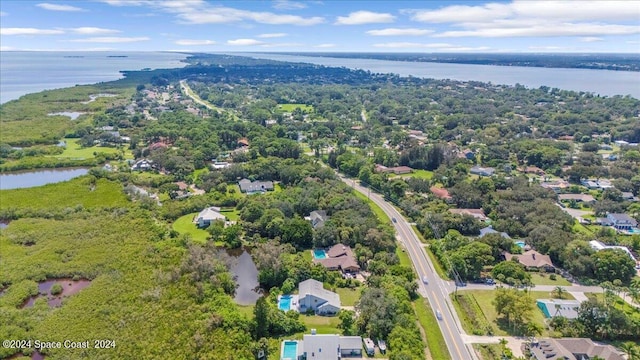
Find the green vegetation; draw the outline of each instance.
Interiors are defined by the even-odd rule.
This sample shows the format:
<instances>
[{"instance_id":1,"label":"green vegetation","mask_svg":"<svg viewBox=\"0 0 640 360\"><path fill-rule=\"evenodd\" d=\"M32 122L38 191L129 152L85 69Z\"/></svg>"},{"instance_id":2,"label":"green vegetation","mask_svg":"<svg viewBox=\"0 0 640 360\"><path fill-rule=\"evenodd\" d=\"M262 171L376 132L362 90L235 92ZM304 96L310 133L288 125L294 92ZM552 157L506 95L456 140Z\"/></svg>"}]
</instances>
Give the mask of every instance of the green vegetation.
<instances>
[{"instance_id":1,"label":"green vegetation","mask_svg":"<svg viewBox=\"0 0 640 360\"><path fill-rule=\"evenodd\" d=\"M336 288L334 291L340 295L341 304L344 306L354 306L359 299L362 288Z\"/></svg>"},{"instance_id":2,"label":"green vegetation","mask_svg":"<svg viewBox=\"0 0 640 360\"><path fill-rule=\"evenodd\" d=\"M100 146L84 147L80 144L80 139L63 139L66 143L63 153L55 156L55 157L60 158L86 159L94 158L98 153L113 154L117 154L119 151L119 149L112 147L104 147Z\"/></svg>"},{"instance_id":3,"label":"green vegetation","mask_svg":"<svg viewBox=\"0 0 640 360\"><path fill-rule=\"evenodd\" d=\"M193 224L193 218L199 213L195 212L197 213L192 213L182 216L175 221L172 226L173 230L174 230L183 235L189 235L191 239L201 244L206 243L207 239L211 238L211 234L207 230L198 228L194 222Z\"/></svg>"},{"instance_id":4,"label":"green vegetation","mask_svg":"<svg viewBox=\"0 0 640 360\"><path fill-rule=\"evenodd\" d=\"M408 177L421 179L428 180L432 179L433 175L433 171L424 170L420 169L417 169L412 172L413 173L398 175L395 177L401 177L403 178Z\"/></svg>"},{"instance_id":5,"label":"green vegetation","mask_svg":"<svg viewBox=\"0 0 640 360\"><path fill-rule=\"evenodd\" d=\"M502 360L502 349L503 349L501 344L473 344L473 348L478 352L479 352L482 360Z\"/></svg>"},{"instance_id":6,"label":"green vegetation","mask_svg":"<svg viewBox=\"0 0 640 360\"><path fill-rule=\"evenodd\" d=\"M79 207L86 208L106 208L124 206L128 203L127 199L122 189L122 185L117 182L104 179L97 179L90 175L73 179L68 181L31 188L7 190L0 190L0 210L5 218L11 218L15 217L14 213L30 212L35 213L52 209L73 208Z\"/></svg>"},{"instance_id":7,"label":"green vegetation","mask_svg":"<svg viewBox=\"0 0 640 360\"><path fill-rule=\"evenodd\" d=\"M310 113L314 111L314 109L312 105L303 104L291 103L287 103L283 104L278 104L277 109L278 111L283 112L288 112L292 113L295 109L299 108L302 112Z\"/></svg>"},{"instance_id":8,"label":"green vegetation","mask_svg":"<svg viewBox=\"0 0 640 360\"><path fill-rule=\"evenodd\" d=\"M305 325L308 329L316 329L319 334L337 334L342 332L338 327L339 321L338 317L332 317L312 315L305 315L301 314L300 319ZM299 334L300 338L302 338L303 333Z\"/></svg>"},{"instance_id":9,"label":"green vegetation","mask_svg":"<svg viewBox=\"0 0 640 360\"><path fill-rule=\"evenodd\" d=\"M390 225L392 223L391 222L389 218L386 214L376 203L371 200L365 195L359 192L354 190L353 193L355 196L362 200L369 205L371 209L376 216L379 221L386 224Z\"/></svg>"},{"instance_id":10,"label":"green vegetation","mask_svg":"<svg viewBox=\"0 0 640 360\"><path fill-rule=\"evenodd\" d=\"M424 330L426 335L428 348L432 359L435 360L449 360L451 358L442 334L439 327L438 322L431 307L426 299L419 299L414 302L414 308L421 326Z\"/></svg>"},{"instance_id":11,"label":"green vegetation","mask_svg":"<svg viewBox=\"0 0 640 360\"><path fill-rule=\"evenodd\" d=\"M534 285L546 285L565 286L569 286L572 284L562 276L556 276L554 281L549 274L538 273L532 272L534 273L530 273L531 277L531 280Z\"/></svg>"}]
</instances>

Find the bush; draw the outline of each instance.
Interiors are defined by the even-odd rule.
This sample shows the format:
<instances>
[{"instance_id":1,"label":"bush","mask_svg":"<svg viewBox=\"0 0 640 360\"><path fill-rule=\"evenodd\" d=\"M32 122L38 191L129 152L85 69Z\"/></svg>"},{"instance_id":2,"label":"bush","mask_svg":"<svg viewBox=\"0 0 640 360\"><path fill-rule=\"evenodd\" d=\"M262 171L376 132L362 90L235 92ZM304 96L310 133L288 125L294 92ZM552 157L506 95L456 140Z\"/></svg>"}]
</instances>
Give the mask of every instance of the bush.
<instances>
[{"instance_id":1,"label":"bush","mask_svg":"<svg viewBox=\"0 0 640 360\"><path fill-rule=\"evenodd\" d=\"M549 277L549 279L555 281L557 279L557 275L555 274L550 274Z\"/></svg>"},{"instance_id":2,"label":"bush","mask_svg":"<svg viewBox=\"0 0 640 360\"><path fill-rule=\"evenodd\" d=\"M62 293L63 289L62 285L58 283L56 283L51 287L50 292L53 295L58 295Z\"/></svg>"}]
</instances>

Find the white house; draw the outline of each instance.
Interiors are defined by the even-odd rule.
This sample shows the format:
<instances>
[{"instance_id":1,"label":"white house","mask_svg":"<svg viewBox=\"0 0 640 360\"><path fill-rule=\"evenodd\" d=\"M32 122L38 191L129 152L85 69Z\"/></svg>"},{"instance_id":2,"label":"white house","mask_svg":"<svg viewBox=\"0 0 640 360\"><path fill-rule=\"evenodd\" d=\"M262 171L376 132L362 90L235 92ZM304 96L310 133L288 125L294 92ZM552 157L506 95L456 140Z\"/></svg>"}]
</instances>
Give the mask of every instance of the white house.
<instances>
[{"instance_id":1,"label":"white house","mask_svg":"<svg viewBox=\"0 0 640 360\"><path fill-rule=\"evenodd\" d=\"M337 314L340 309L340 298L338 294L323 288L323 283L313 279L309 279L299 283L299 309L301 313L312 310L319 315L326 315L328 316Z\"/></svg>"},{"instance_id":2,"label":"white house","mask_svg":"<svg viewBox=\"0 0 640 360\"><path fill-rule=\"evenodd\" d=\"M194 223L196 223L199 228L204 228L210 226L214 221L219 220L225 221L226 217L220 213L220 207L208 207L203 210L197 215L194 218Z\"/></svg>"}]
</instances>

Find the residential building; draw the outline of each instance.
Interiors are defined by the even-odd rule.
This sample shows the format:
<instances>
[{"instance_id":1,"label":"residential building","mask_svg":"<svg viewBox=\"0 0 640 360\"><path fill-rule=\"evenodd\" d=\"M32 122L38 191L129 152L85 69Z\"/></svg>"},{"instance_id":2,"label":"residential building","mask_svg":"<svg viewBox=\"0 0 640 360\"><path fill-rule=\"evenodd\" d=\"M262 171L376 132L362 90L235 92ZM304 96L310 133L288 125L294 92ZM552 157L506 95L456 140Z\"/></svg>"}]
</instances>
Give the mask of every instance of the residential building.
<instances>
[{"instance_id":1,"label":"residential building","mask_svg":"<svg viewBox=\"0 0 640 360\"><path fill-rule=\"evenodd\" d=\"M481 237L485 236L489 234L496 233L500 234L503 238L510 239L512 238L505 232L499 232L493 229L492 226L489 226L482 229L480 229L480 233L479 237Z\"/></svg>"},{"instance_id":2,"label":"residential building","mask_svg":"<svg viewBox=\"0 0 640 360\"><path fill-rule=\"evenodd\" d=\"M544 170L543 170L536 166L528 166L524 167L518 167L517 170L523 173L528 174L533 174L541 176L544 176L545 174Z\"/></svg>"},{"instance_id":3,"label":"residential building","mask_svg":"<svg viewBox=\"0 0 640 360\"><path fill-rule=\"evenodd\" d=\"M567 360L583 360L592 359L597 356L603 359L610 360L624 360L623 356L617 349L610 345L602 345L594 343L591 339L583 338L566 338L552 339L542 339L538 342L534 342L531 346L531 358L537 360L563 359Z\"/></svg>"},{"instance_id":4,"label":"residential building","mask_svg":"<svg viewBox=\"0 0 640 360\"><path fill-rule=\"evenodd\" d=\"M471 167L470 172L472 174L481 176L485 176L490 177L488 176L493 176L495 172L495 169L491 167L485 167L477 166L478 165Z\"/></svg>"},{"instance_id":5,"label":"residential building","mask_svg":"<svg viewBox=\"0 0 640 360\"><path fill-rule=\"evenodd\" d=\"M413 172L413 169L407 166L387 167L383 165L379 164L376 164L374 170L375 172L382 173L392 173L397 175L410 173Z\"/></svg>"},{"instance_id":6,"label":"residential building","mask_svg":"<svg viewBox=\"0 0 640 360\"><path fill-rule=\"evenodd\" d=\"M631 251L625 246L610 245L606 245L603 243L597 240L591 240L589 243L592 249L596 251L598 251L610 249L618 249L623 251L629 255L632 260L636 262L638 261Z\"/></svg>"},{"instance_id":7,"label":"residential building","mask_svg":"<svg viewBox=\"0 0 640 360\"><path fill-rule=\"evenodd\" d=\"M323 283L313 279L309 279L299 283L299 311L303 313L312 309L317 315L328 315L326 316L336 315L340 310L340 298L338 294L323 288Z\"/></svg>"},{"instance_id":8,"label":"residential building","mask_svg":"<svg viewBox=\"0 0 640 360\"><path fill-rule=\"evenodd\" d=\"M313 261L322 265L329 270L339 270L345 273L356 273L360 271L360 267L357 262L352 250L350 247L342 244L336 244L326 251L327 257L323 259L314 259Z\"/></svg>"},{"instance_id":9,"label":"residential building","mask_svg":"<svg viewBox=\"0 0 640 360\"><path fill-rule=\"evenodd\" d=\"M622 192L622 196L623 200L628 201L636 202L639 200L638 197L634 196L635 195L631 192Z\"/></svg>"},{"instance_id":10,"label":"residential building","mask_svg":"<svg viewBox=\"0 0 640 360\"><path fill-rule=\"evenodd\" d=\"M489 219L485 214L483 209L449 209L449 212L460 215L468 215L473 217L480 221L488 221Z\"/></svg>"},{"instance_id":11,"label":"residential building","mask_svg":"<svg viewBox=\"0 0 640 360\"><path fill-rule=\"evenodd\" d=\"M196 223L199 228L204 228L210 226L214 222L218 220L226 221L226 217L220 213L220 207L209 207L204 209L198 214L194 218L193 222Z\"/></svg>"},{"instance_id":12,"label":"residential building","mask_svg":"<svg viewBox=\"0 0 640 360\"><path fill-rule=\"evenodd\" d=\"M434 196L443 200L448 201L452 200L452 198L449 193L447 189L434 186L430 186L430 190Z\"/></svg>"},{"instance_id":13,"label":"residential building","mask_svg":"<svg viewBox=\"0 0 640 360\"><path fill-rule=\"evenodd\" d=\"M351 357L362 358L362 338L359 336L342 336L335 334L315 334L312 328L312 334L307 334L303 335L303 340L283 340L281 347L281 360L296 360L300 359L313 360L337 360ZM289 352L296 357L286 356L291 354L284 350L288 347L290 348Z\"/></svg>"},{"instance_id":14,"label":"residential building","mask_svg":"<svg viewBox=\"0 0 640 360\"><path fill-rule=\"evenodd\" d=\"M551 189L557 193L564 189L568 188L570 185L567 181L563 180L558 180L554 181L546 181L539 184L544 188Z\"/></svg>"},{"instance_id":15,"label":"residential building","mask_svg":"<svg viewBox=\"0 0 640 360\"><path fill-rule=\"evenodd\" d=\"M546 318L550 318L558 316L564 317L568 319L574 319L578 317L578 310L580 306L581 302L577 300L570 300L548 299L537 299L536 302L538 307L543 313Z\"/></svg>"},{"instance_id":16,"label":"residential building","mask_svg":"<svg viewBox=\"0 0 640 360\"><path fill-rule=\"evenodd\" d=\"M511 254L507 252L504 253L504 258L508 261L515 257L518 261L520 263L525 266L526 269L531 270L536 270L543 269L548 272L555 271L555 268L549 256L548 255L544 255L534 250L529 250L521 254Z\"/></svg>"},{"instance_id":17,"label":"residential building","mask_svg":"<svg viewBox=\"0 0 640 360\"><path fill-rule=\"evenodd\" d=\"M249 194L263 193L267 191L271 191L274 189L274 185L272 181L251 181L245 178L238 182L241 192Z\"/></svg>"},{"instance_id":18,"label":"residential building","mask_svg":"<svg viewBox=\"0 0 640 360\"><path fill-rule=\"evenodd\" d=\"M308 218L311 222L313 228L315 229L324 226L324 224L329 218L325 210L316 210L311 212Z\"/></svg>"},{"instance_id":19,"label":"residential building","mask_svg":"<svg viewBox=\"0 0 640 360\"><path fill-rule=\"evenodd\" d=\"M608 213L606 218L607 224L602 223L605 225L611 226L618 230L630 230L637 227L638 225L637 221L626 214L622 213Z\"/></svg>"},{"instance_id":20,"label":"residential building","mask_svg":"<svg viewBox=\"0 0 640 360\"><path fill-rule=\"evenodd\" d=\"M558 200L563 201L569 201L573 200L577 202L592 203L596 201L594 197L592 195L586 194L559 194L558 196Z\"/></svg>"},{"instance_id":21,"label":"residential building","mask_svg":"<svg viewBox=\"0 0 640 360\"><path fill-rule=\"evenodd\" d=\"M152 170L154 167L153 161L151 160L144 159L140 159L132 165L131 170L134 171L145 171Z\"/></svg>"}]
</instances>

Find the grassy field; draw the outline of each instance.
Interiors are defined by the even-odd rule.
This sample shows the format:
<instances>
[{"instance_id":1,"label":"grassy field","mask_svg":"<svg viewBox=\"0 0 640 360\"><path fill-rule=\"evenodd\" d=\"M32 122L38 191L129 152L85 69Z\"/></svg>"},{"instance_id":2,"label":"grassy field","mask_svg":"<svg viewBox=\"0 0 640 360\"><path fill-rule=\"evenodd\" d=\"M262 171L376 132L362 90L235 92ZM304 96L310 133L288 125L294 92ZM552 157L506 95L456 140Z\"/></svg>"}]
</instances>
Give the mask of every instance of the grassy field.
<instances>
[{"instance_id":1,"label":"grassy field","mask_svg":"<svg viewBox=\"0 0 640 360\"><path fill-rule=\"evenodd\" d=\"M433 175L433 172L427 170L417 169L412 172L413 173L398 175L393 177L402 178L409 177L413 178L417 178L421 179L428 180L432 179Z\"/></svg>"},{"instance_id":2,"label":"grassy field","mask_svg":"<svg viewBox=\"0 0 640 360\"><path fill-rule=\"evenodd\" d=\"M177 219L173 224L172 228L181 234L186 234L190 235L193 240L205 244L210 235L206 230L200 229L192 222L194 217L198 213L192 213L183 216Z\"/></svg>"},{"instance_id":3,"label":"grassy field","mask_svg":"<svg viewBox=\"0 0 640 360\"><path fill-rule=\"evenodd\" d=\"M59 158L85 159L94 158L96 153L117 154L119 150L113 147L102 147L96 146L85 148L80 145L80 139L62 139L66 142L66 146L62 154L53 156Z\"/></svg>"},{"instance_id":4,"label":"grassy field","mask_svg":"<svg viewBox=\"0 0 640 360\"><path fill-rule=\"evenodd\" d=\"M504 328L498 322L498 315L492 302L495 296L495 291L479 290L460 290L458 295L468 295L469 300L477 303L477 307L474 305L468 308L471 313L465 313L460 304L454 298L454 305L461 318L462 325L466 332L473 333L474 327L471 320L484 316L491 327L492 335L501 336L512 335L510 333L511 329ZM534 304L534 308L532 312L531 321L544 326L544 315ZM539 291L533 291L530 293L532 300L548 298L553 298L549 292ZM569 294L565 294L565 299L575 299ZM542 335L547 337L548 333L545 329ZM483 314L477 314L477 311L483 311Z\"/></svg>"},{"instance_id":5,"label":"grassy field","mask_svg":"<svg viewBox=\"0 0 640 360\"><path fill-rule=\"evenodd\" d=\"M551 280L548 274L542 275L538 273L531 273L530 272L533 284L538 285L546 285L565 286L569 286L572 284L560 275L556 275L556 280Z\"/></svg>"},{"instance_id":6,"label":"grassy field","mask_svg":"<svg viewBox=\"0 0 640 360\"><path fill-rule=\"evenodd\" d=\"M414 308L421 326L424 330L426 335L429 351L433 360L450 360L451 358L436 318L427 300L420 298L414 302Z\"/></svg>"},{"instance_id":7,"label":"grassy field","mask_svg":"<svg viewBox=\"0 0 640 360\"><path fill-rule=\"evenodd\" d=\"M240 214L241 213L237 210L233 209L226 210L228 209L221 209L220 213L228 218L226 219L230 221L235 221L239 220Z\"/></svg>"},{"instance_id":8,"label":"grassy field","mask_svg":"<svg viewBox=\"0 0 640 360\"><path fill-rule=\"evenodd\" d=\"M346 306L354 306L357 301L359 300L362 288L349 289L351 288L336 288L334 291L340 295L340 299L341 305Z\"/></svg>"},{"instance_id":9,"label":"grassy field","mask_svg":"<svg viewBox=\"0 0 640 360\"><path fill-rule=\"evenodd\" d=\"M107 207L120 207L127 206L129 203L123 191L121 184L104 179L98 179L94 185L92 185L88 176L78 178L63 182L31 188L4 190L0 191L0 209L4 210L11 209L22 209L26 208L37 209L48 209L55 208L74 207L80 205L86 208Z\"/></svg>"},{"instance_id":10,"label":"grassy field","mask_svg":"<svg viewBox=\"0 0 640 360\"><path fill-rule=\"evenodd\" d=\"M341 330L337 327L340 322L337 316L329 317L313 315L307 315L301 314L300 319L307 327L309 331L305 333L309 333L310 329L316 329L318 334L340 334Z\"/></svg>"},{"instance_id":11,"label":"grassy field","mask_svg":"<svg viewBox=\"0 0 640 360\"><path fill-rule=\"evenodd\" d=\"M368 203L371 209L376 216L380 221L381 222L385 224L391 224L391 222L389 218L383 210L376 204L371 200L367 198L367 196L355 190L353 191L354 195L364 201L366 203Z\"/></svg>"},{"instance_id":12,"label":"grassy field","mask_svg":"<svg viewBox=\"0 0 640 360\"><path fill-rule=\"evenodd\" d=\"M498 344L473 344L473 348L480 354L482 360L501 360L502 354L502 345Z\"/></svg>"},{"instance_id":13,"label":"grassy field","mask_svg":"<svg viewBox=\"0 0 640 360\"><path fill-rule=\"evenodd\" d=\"M412 264L410 258L406 252L401 247L397 247L399 248L396 248L396 253L399 259L400 263L400 265L407 266L412 268Z\"/></svg>"},{"instance_id":14,"label":"grassy field","mask_svg":"<svg viewBox=\"0 0 640 360\"><path fill-rule=\"evenodd\" d=\"M309 113L314 111L314 109L312 105L301 104L295 103L289 103L285 104L278 104L278 110L282 112L293 112L296 108L300 108L303 111Z\"/></svg>"}]
</instances>

